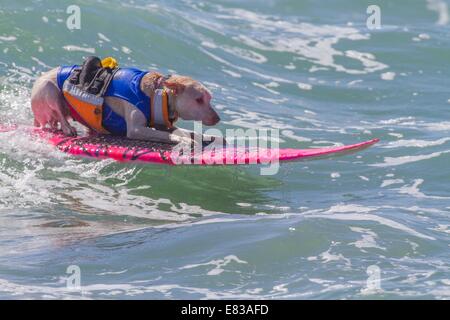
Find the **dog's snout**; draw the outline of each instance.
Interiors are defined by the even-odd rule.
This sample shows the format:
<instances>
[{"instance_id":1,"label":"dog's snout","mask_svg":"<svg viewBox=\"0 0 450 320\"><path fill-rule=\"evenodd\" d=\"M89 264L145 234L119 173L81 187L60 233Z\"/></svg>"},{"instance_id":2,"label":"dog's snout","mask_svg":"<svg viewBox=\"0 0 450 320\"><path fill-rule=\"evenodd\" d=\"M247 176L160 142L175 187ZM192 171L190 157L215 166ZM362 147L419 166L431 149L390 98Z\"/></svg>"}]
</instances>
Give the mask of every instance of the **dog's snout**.
<instances>
[{"instance_id":1,"label":"dog's snout","mask_svg":"<svg viewBox=\"0 0 450 320\"><path fill-rule=\"evenodd\" d=\"M217 113L213 112L215 113L211 115L204 119L203 124L210 126L216 125L220 120L220 118Z\"/></svg>"},{"instance_id":2,"label":"dog's snout","mask_svg":"<svg viewBox=\"0 0 450 320\"><path fill-rule=\"evenodd\" d=\"M217 124L220 120L220 118L216 112L212 118L213 125Z\"/></svg>"}]
</instances>

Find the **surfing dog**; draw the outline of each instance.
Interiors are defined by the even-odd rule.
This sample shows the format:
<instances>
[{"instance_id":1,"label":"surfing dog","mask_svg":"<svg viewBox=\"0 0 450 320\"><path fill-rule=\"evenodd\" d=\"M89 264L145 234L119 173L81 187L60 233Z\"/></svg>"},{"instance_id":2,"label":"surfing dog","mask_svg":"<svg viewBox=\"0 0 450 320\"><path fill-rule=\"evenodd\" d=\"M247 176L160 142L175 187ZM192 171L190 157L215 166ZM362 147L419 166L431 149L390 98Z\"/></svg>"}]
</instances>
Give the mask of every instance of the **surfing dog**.
<instances>
[{"instance_id":1,"label":"surfing dog","mask_svg":"<svg viewBox=\"0 0 450 320\"><path fill-rule=\"evenodd\" d=\"M116 64L105 69L105 59L100 63L97 57L89 57L82 66L58 67L40 76L33 85L31 96L31 106L34 116L34 126L44 128L61 129L66 136L76 136L78 131L67 121L72 119L89 128L90 132L108 133L134 139L168 143L190 142L197 137L194 133L174 126L177 119L200 121L205 125L210 126L215 125L221 120L211 104L212 94L203 84L187 76L175 75L164 76L157 72L147 72L132 68L116 68ZM100 87L95 87L100 80ZM92 64L97 65L93 70ZM91 65L90 69L85 65ZM89 92L85 90L89 86Z\"/></svg>"}]
</instances>

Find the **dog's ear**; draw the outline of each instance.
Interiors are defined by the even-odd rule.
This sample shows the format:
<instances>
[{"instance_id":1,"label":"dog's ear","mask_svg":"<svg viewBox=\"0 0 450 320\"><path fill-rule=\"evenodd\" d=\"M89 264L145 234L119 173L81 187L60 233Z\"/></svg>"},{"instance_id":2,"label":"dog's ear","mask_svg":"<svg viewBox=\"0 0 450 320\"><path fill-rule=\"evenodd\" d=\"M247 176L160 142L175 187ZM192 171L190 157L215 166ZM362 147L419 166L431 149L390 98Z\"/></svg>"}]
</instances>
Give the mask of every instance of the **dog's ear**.
<instances>
[{"instance_id":1,"label":"dog's ear","mask_svg":"<svg viewBox=\"0 0 450 320\"><path fill-rule=\"evenodd\" d=\"M170 78L164 82L164 86L165 86L173 91L175 95L181 94L184 90L185 89L185 85L179 81L174 77L172 77Z\"/></svg>"}]
</instances>

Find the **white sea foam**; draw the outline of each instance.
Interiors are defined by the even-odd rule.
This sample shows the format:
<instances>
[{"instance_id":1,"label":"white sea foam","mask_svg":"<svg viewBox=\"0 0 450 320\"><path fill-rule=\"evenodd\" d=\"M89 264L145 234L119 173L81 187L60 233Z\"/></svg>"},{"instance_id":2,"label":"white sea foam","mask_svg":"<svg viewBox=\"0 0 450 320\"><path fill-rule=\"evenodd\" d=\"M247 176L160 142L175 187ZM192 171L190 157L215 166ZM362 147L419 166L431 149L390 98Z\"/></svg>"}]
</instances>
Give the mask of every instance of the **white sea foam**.
<instances>
[{"instance_id":1,"label":"white sea foam","mask_svg":"<svg viewBox=\"0 0 450 320\"><path fill-rule=\"evenodd\" d=\"M223 67L222 71L227 74L235 78L241 78L242 76L241 74L227 69L225 69Z\"/></svg>"},{"instance_id":2,"label":"white sea foam","mask_svg":"<svg viewBox=\"0 0 450 320\"><path fill-rule=\"evenodd\" d=\"M106 42L110 42L111 40L103 34L101 33L97 33L98 37L102 40Z\"/></svg>"},{"instance_id":3,"label":"white sea foam","mask_svg":"<svg viewBox=\"0 0 450 320\"><path fill-rule=\"evenodd\" d=\"M373 54L352 50L340 51L334 46L342 40L350 40L354 41L370 39L370 34L361 34L357 28L326 25L316 25L302 22L283 20L276 16L261 14L242 9L224 7L216 4L215 9L221 13L214 15L219 19L225 22L239 20L239 26L244 22L248 25L249 32L245 35L240 32L241 27L237 28L230 23L228 30L232 32L236 29L233 39L247 46L260 51L269 51L286 52L294 54L294 60L306 60L313 64L310 71L313 72L312 68L326 70L331 68L337 71L352 74L365 74L382 70L389 67L385 64L378 62ZM221 57L204 49L218 50L220 46L216 44L209 38L202 41L203 48L199 48L216 61L233 67L242 71L261 75L261 73L228 62ZM199 17L192 22L224 35L223 24L217 23L211 20ZM343 57L357 61L361 64L361 68L347 68L344 64L340 64L335 61L335 57ZM251 61L259 63L265 62L266 58L253 50L251 54ZM238 51L243 58L248 58L248 51L243 56L239 47L222 47L221 49L227 51ZM292 63L286 67L292 70L295 66ZM257 30L254 36L252 30ZM278 37L281 33L284 37Z\"/></svg>"},{"instance_id":4,"label":"white sea foam","mask_svg":"<svg viewBox=\"0 0 450 320\"><path fill-rule=\"evenodd\" d=\"M250 207L253 205L250 203L244 203L240 202L235 204L239 205L237 206L246 207Z\"/></svg>"},{"instance_id":5,"label":"white sea foam","mask_svg":"<svg viewBox=\"0 0 450 320\"><path fill-rule=\"evenodd\" d=\"M288 288L285 288L289 285L286 283L285 284L281 284L273 286L271 293L272 292L282 293L285 294L289 292Z\"/></svg>"},{"instance_id":6,"label":"white sea foam","mask_svg":"<svg viewBox=\"0 0 450 320\"><path fill-rule=\"evenodd\" d=\"M434 230L438 232L442 232L448 234L450 234L450 225L446 224L438 224L438 226L434 228L431 229ZM449 281L449 286L450 284L450 279Z\"/></svg>"},{"instance_id":7,"label":"white sea foam","mask_svg":"<svg viewBox=\"0 0 450 320\"><path fill-rule=\"evenodd\" d=\"M123 269L125 270L115 271L109 271L98 273L96 274L99 276L110 275L114 275L126 273L129 270L127 269Z\"/></svg>"},{"instance_id":8,"label":"white sea foam","mask_svg":"<svg viewBox=\"0 0 450 320\"><path fill-rule=\"evenodd\" d=\"M395 184L399 184L404 183L404 180L402 179L386 179L385 181L384 179L380 187L383 188L384 188L391 185Z\"/></svg>"},{"instance_id":9,"label":"white sea foam","mask_svg":"<svg viewBox=\"0 0 450 320\"><path fill-rule=\"evenodd\" d=\"M339 205L333 206L322 214L318 214L315 210L304 214L305 217L310 218L319 218L340 220L369 221L373 221L389 227L403 231L407 233L424 239L435 240L433 237L423 234L395 221L370 213L377 210L377 208L368 207L359 205L351 204L346 205Z\"/></svg>"},{"instance_id":10,"label":"white sea foam","mask_svg":"<svg viewBox=\"0 0 450 320\"><path fill-rule=\"evenodd\" d=\"M31 60L35 61L39 65L47 69L51 69L52 67L46 64L37 58L35 57L31 57Z\"/></svg>"},{"instance_id":11,"label":"white sea foam","mask_svg":"<svg viewBox=\"0 0 450 320\"><path fill-rule=\"evenodd\" d=\"M95 54L96 51L95 48L87 47L82 47L74 45L65 45L67 46L63 46L63 49L67 51L76 51L83 52L91 54Z\"/></svg>"},{"instance_id":12,"label":"white sea foam","mask_svg":"<svg viewBox=\"0 0 450 320\"><path fill-rule=\"evenodd\" d=\"M132 52L132 50L125 46L122 46L121 49L122 52L126 54L131 54Z\"/></svg>"},{"instance_id":13,"label":"white sea foam","mask_svg":"<svg viewBox=\"0 0 450 320\"><path fill-rule=\"evenodd\" d=\"M407 185L403 186L398 189L397 189L399 193L404 194L406 194L412 196L416 198L422 198L435 199L446 200L450 199L450 197L438 196L433 196L427 195L420 191L419 186L423 184L424 183L424 179L414 179L413 183L411 185Z\"/></svg>"},{"instance_id":14,"label":"white sea foam","mask_svg":"<svg viewBox=\"0 0 450 320\"><path fill-rule=\"evenodd\" d=\"M363 82L363 80L359 80L361 79L357 80L354 80L349 82L348 85L348 86L352 86L359 83Z\"/></svg>"},{"instance_id":15,"label":"white sea foam","mask_svg":"<svg viewBox=\"0 0 450 320\"><path fill-rule=\"evenodd\" d=\"M247 264L249 263L240 259L234 255L229 255L221 259L211 260L211 261L204 263L194 264L190 264L179 268L180 270L187 269L197 268L199 267L212 265L215 266L215 267L207 272L207 276L208 275L212 276L219 275L225 271L224 267L225 267L232 262L234 262L240 264Z\"/></svg>"},{"instance_id":16,"label":"white sea foam","mask_svg":"<svg viewBox=\"0 0 450 320\"><path fill-rule=\"evenodd\" d=\"M337 261L344 261L346 265L351 265L351 263L349 259L344 257L341 253L337 254L335 254L331 253L331 248L319 254L319 258L321 259L323 263L327 263Z\"/></svg>"},{"instance_id":17,"label":"white sea foam","mask_svg":"<svg viewBox=\"0 0 450 320\"><path fill-rule=\"evenodd\" d=\"M401 224L386 218L380 217L376 215L370 214L346 213L344 214L339 214L309 215L308 218L319 218L340 220L369 221L373 221L389 227L403 231L411 235L421 238L431 240L435 240L435 238L421 233Z\"/></svg>"},{"instance_id":18,"label":"white sea foam","mask_svg":"<svg viewBox=\"0 0 450 320\"><path fill-rule=\"evenodd\" d=\"M438 13L438 19L436 23L439 25L446 25L450 22L448 5L445 1L441 0L427 0L428 3L427 8L432 11L434 11Z\"/></svg>"},{"instance_id":19,"label":"white sea foam","mask_svg":"<svg viewBox=\"0 0 450 320\"><path fill-rule=\"evenodd\" d=\"M323 128L323 124L320 120L311 118L311 117L298 116L294 116L294 118L301 121L301 122L305 122L315 127L321 128L322 126Z\"/></svg>"},{"instance_id":20,"label":"white sea foam","mask_svg":"<svg viewBox=\"0 0 450 320\"><path fill-rule=\"evenodd\" d=\"M422 148L434 146L438 146L446 143L450 141L450 138L440 138L442 139L434 140L419 140L415 139L407 140L399 140L386 144L381 148L389 148L408 147L413 147Z\"/></svg>"},{"instance_id":21,"label":"white sea foam","mask_svg":"<svg viewBox=\"0 0 450 320\"><path fill-rule=\"evenodd\" d=\"M65 285L66 278L62 278L59 284L52 285L29 285L21 284L6 280L0 279L0 292L6 293L17 298L24 297L36 297L50 299L95 299L99 297L103 298L108 297L113 298L119 295L129 297L133 297L153 295L156 297L164 297L167 299L173 299L174 294L182 293L186 295L194 295L203 299L254 299L258 298L263 299L283 298L288 299L299 298L306 298L312 296L312 292L288 294L289 290L286 287L290 284L284 283L273 286L271 291L268 292L261 288L249 288L244 291L241 288L216 290L207 288L180 285L176 284L152 284L151 281L134 281L126 283L122 283L104 284L100 283L96 284L82 285L80 291L68 289ZM321 290L318 294L341 289L348 286L336 285Z\"/></svg>"},{"instance_id":22,"label":"white sea foam","mask_svg":"<svg viewBox=\"0 0 450 320\"><path fill-rule=\"evenodd\" d=\"M420 125L422 127L430 131L450 131L450 121L442 121L444 122L428 123L424 123Z\"/></svg>"},{"instance_id":23,"label":"white sea foam","mask_svg":"<svg viewBox=\"0 0 450 320\"><path fill-rule=\"evenodd\" d=\"M300 142L308 142L312 141L310 138L299 136L295 134L292 130L282 130L281 134L286 137Z\"/></svg>"},{"instance_id":24,"label":"white sea foam","mask_svg":"<svg viewBox=\"0 0 450 320\"><path fill-rule=\"evenodd\" d=\"M361 239L354 242L350 243L349 244L361 249L370 248L375 248L383 250L386 250L386 248L379 246L376 241L378 239L378 235L376 233L369 229L365 228L354 227L350 227L350 229L354 232L359 233L363 236L362 237Z\"/></svg>"},{"instance_id":25,"label":"white sea foam","mask_svg":"<svg viewBox=\"0 0 450 320\"><path fill-rule=\"evenodd\" d=\"M334 283L334 281L322 279L316 278L309 278L308 280L314 283L321 284L329 284Z\"/></svg>"},{"instance_id":26,"label":"white sea foam","mask_svg":"<svg viewBox=\"0 0 450 320\"><path fill-rule=\"evenodd\" d=\"M427 160L438 157L442 156L444 154L450 153L450 150L448 150L444 151L434 152L430 154L411 156L389 157L385 157L384 159L384 163L371 164L371 166L378 167L383 167L396 166L417 162Z\"/></svg>"},{"instance_id":27,"label":"white sea foam","mask_svg":"<svg viewBox=\"0 0 450 320\"><path fill-rule=\"evenodd\" d=\"M232 120L224 121L224 123L245 128L252 129L260 129L264 128L269 129L291 130L298 129L282 121L282 119L276 119L268 115L259 112L251 111L248 109L243 109L239 111L234 111L230 109L222 111Z\"/></svg>"},{"instance_id":28,"label":"white sea foam","mask_svg":"<svg viewBox=\"0 0 450 320\"><path fill-rule=\"evenodd\" d=\"M0 36L0 41L10 42L18 40L17 39L17 37L13 36Z\"/></svg>"},{"instance_id":29,"label":"white sea foam","mask_svg":"<svg viewBox=\"0 0 450 320\"><path fill-rule=\"evenodd\" d=\"M381 74L381 79L383 80L390 81L394 80L395 76L396 76L395 72L386 72Z\"/></svg>"},{"instance_id":30,"label":"white sea foam","mask_svg":"<svg viewBox=\"0 0 450 320\"><path fill-rule=\"evenodd\" d=\"M357 29L350 27L342 27L326 25L319 26L302 22L293 22L285 20L281 20L275 16L265 15L249 11L242 9L218 7L222 14L218 16L220 19L246 21L251 30L258 30L258 35L252 36L242 35L236 36L233 38L251 47L261 50L269 51L290 52L296 54L299 59L304 59L324 67L331 67L338 71L346 72L352 74L362 74L377 71L388 67L384 64L376 61L374 56L368 53L360 52L353 50L348 50L344 52L338 50L333 46L343 39L354 40L365 40L369 39L369 35L360 33ZM338 64L334 60L334 56L344 56L359 61L363 66L364 70L350 69ZM275 36L281 33L284 35L283 37Z\"/></svg>"},{"instance_id":31,"label":"white sea foam","mask_svg":"<svg viewBox=\"0 0 450 320\"><path fill-rule=\"evenodd\" d=\"M285 69L291 70L295 70L296 68L296 67L293 63L289 63L289 64L284 66Z\"/></svg>"},{"instance_id":32,"label":"white sea foam","mask_svg":"<svg viewBox=\"0 0 450 320\"><path fill-rule=\"evenodd\" d=\"M261 64L267 62L267 58L261 54L254 52L254 51L236 47L226 46L219 46L222 50L235 56L252 62Z\"/></svg>"},{"instance_id":33,"label":"white sea foam","mask_svg":"<svg viewBox=\"0 0 450 320\"><path fill-rule=\"evenodd\" d=\"M270 84L272 83L265 84L257 83L256 82L252 82L253 85L260 88L264 89L269 92L276 95L280 95L280 92L277 91L270 88Z\"/></svg>"},{"instance_id":34,"label":"white sea foam","mask_svg":"<svg viewBox=\"0 0 450 320\"><path fill-rule=\"evenodd\" d=\"M162 222L175 221L186 221L199 214L207 216L217 214L217 212L203 210L199 205L189 205L185 203L175 203L162 197L156 200L146 196L133 195L134 189L122 186L132 181L139 173L141 169L126 167L106 174L102 172L107 166L113 164L112 160L85 162L80 159L74 159L67 156L46 143L35 141L30 142L30 135L17 132L1 133L0 147L3 153L8 154L10 159L23 162L26 166L20 172L0 161L2 187L0 191L0 208L28 208L49 205L55 202L72 207L76 202L76 207L90 210L100 213L104 213L149 219ZM58 180L51 180L39 178L42 170L58 173ZM101 183L110 179L121 181L112 186ZM77 178L69 178L59 175L72 174L77 174ZM151 186L141 185L137 189L142 190Z\"/></svg>"},{"instance_id":35,"label":"white sea foam","mask_svg":"<svg viewBox=\"0 0 450 320\"><path fill-rule=\"evenodd\" d=\"M262 97L261 96L257 97L258 100L265 101L274 104L279 105L284 103L288 101L289 99L285 97L281 98L274 98Z\"/></svg>"},{"instance_id":36,"label":"white sea foam","mask_svg":"<svg viewBox=\"0 0 450 320\"><path fill-rule=\"evenodd\" d=\"M228 61L214 54L203 48L198 49L207 55L214 60L223 64L231 68L234 68L243 72L245 72L251 74L256 75L263 79L280 82L285 83L293 83L293 81L275 76L271 76L251 69L246 67L242 67Z\"/></svg>"},{"instance_id":37,"label":"white sea foam","mask_svg":"<svg viewBox=\"0 0 450 320\"><path fill-rule=\"evenodd\" d=\"M330 173L332 174L330 175L332 179L336 179L342 176L340 174L339 172L332 172L334 173Z\"/></svg>"},{"instance_id":38,"label":"white sea foam","mask_svg":"<svg viewBox=\"0 0 450 320\"><path fill-rule=\"evenodd\" d=\"M428 131L435 132L446 131L450 131L450 121L434 122L427 122L422 120L418 120L412 116L402 117L379 121L379 124L372 124L364 121L365 128L388 128L392 131L392 127L399 127L403 128L404 127L408 128L421 129ZM360 128L362 127L352 126L355 128Z\"/></svg>"},{"instance_id":39,"label":"white sea foam","mask_svg":"<svg viewBox=\"0 0 450 320\"><path fill-rule=\"evenodd\" d=\"M297 85L300 89L305 90L312 90L312 85L304 83L299 83L301 82L297 83Z\"/></svg>"}]
</instances>

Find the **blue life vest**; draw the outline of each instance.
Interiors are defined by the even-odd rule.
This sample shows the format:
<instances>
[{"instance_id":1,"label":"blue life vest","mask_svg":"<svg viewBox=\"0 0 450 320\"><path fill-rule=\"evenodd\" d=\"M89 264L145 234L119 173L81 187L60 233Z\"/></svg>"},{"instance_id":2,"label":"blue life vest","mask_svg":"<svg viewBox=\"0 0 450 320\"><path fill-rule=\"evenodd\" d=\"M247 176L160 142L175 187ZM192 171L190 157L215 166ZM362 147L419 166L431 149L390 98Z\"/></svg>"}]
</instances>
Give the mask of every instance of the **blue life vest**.
<instances>
[{"instance_id":1,"label":"blue life vest","mask_svg":"<svg viewBox=\"0 0 450 320\"><path fill-rule=\"evenodd\" d=\"M148 72L133 68L120 68L114 75L113 79L103 97L114 97L122 99L133 105L141 111L145 116L147 120L147 123L151 123L151 100L140 88L140 83L143 77ZM126 136L127 130L125 119L121 116L114 112L112 108L105 102L102 109L102 125L105 130L114 135ZM64 82L67 80L74 69L80 67L77 65L72 66L64 66L60 67L57 76L57 83L60 90L63 90ZM74 116L73 119L78 120Z\"/></svg>"}]
</instances>

